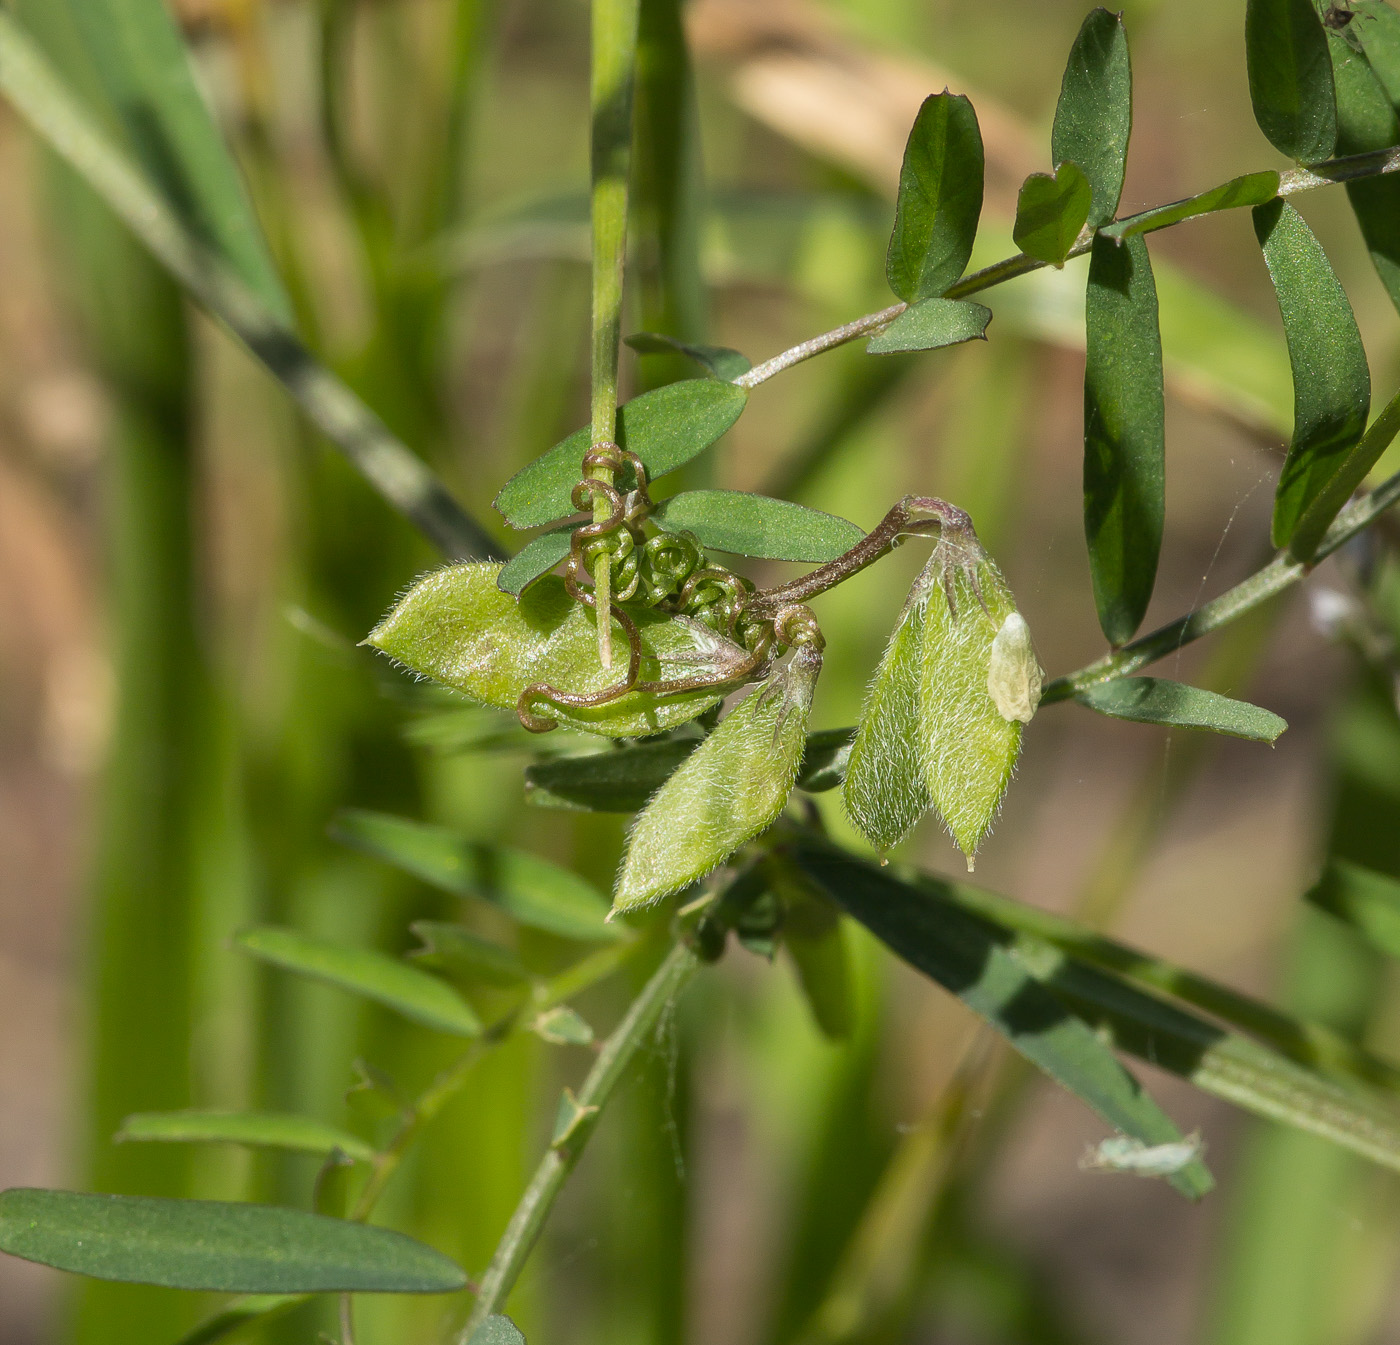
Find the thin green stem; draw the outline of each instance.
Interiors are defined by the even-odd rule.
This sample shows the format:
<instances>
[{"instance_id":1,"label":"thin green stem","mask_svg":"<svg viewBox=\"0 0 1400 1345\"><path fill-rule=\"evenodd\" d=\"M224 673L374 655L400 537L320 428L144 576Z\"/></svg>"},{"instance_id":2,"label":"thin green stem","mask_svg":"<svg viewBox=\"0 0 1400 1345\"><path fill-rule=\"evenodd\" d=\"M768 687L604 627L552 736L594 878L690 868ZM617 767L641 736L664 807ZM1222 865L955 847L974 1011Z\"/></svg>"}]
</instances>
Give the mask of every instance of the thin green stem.
<instances>
[{"instance_id":1,"label":"thin green stem","mask_svg":"<svg viewBox=\"0 0 1400 1345\"><path fill-rule=\"evenodd\" d=\"M899 303L847 323L805 341L754 367L734 382L742 387L753 388L787 369L814 356L884 329L909 306ZM1278 194L1286 196L1313 189L1400 171L1400 147L1329 160L1281 175ZM1013 255L962 278L946 291L945 298L961 299L1043 268L1050 263L1022 254ZM1092 246L1093 232L1086 229L1067 255L1067 260L1086 254Z\"/></svg>"},{"instance_id":2,"label":"thin green stem","mask_svg":"<svg viewBox=\"0 0 1400 1345\"><path fill-rule=\"evenodd\" d=\"M459 558L489 557L501 554L484 530L466 514L432 470L399 440L346 385L317 360L220 255L196 239L149 181L95 124L55 70L13 17L0 9L0 90L36 133L87 182L189 294L230 329L284 386L312 422L337 445L368 482L447 554Z\"/></svg>"},{"instance_id":3,"label":"thin green stem","mask_svg":"<svg viewBox=\"0 0 1400 1345\"><path fill-rule=\"evenodd\" d=\"M616 435L621 317L624 278L638 28L639 0L592 0L591 136L592 212L591 450L605 456ZM604 669L612 666L610 606L610 555L605 549L596 558L594 576L599 656ZM585 475L612 486L615 469L603 460L585 466ZM594 523L606 521L612 510L601 491L592 502Z\"/></svg>"},{"instance_id":4,"label":"thin green stem","mask_svg":"<svg viewBox=\"0 0 1400 1345\"><path fill-rule=\"evenodd\" d=\"M553 1205L583 1151L597 1117L635 1055L651 1037L659 1021L700 966L699 958L687 945L678 943L672 948L605 1043L574 1101L574 1120L550 1146L516 1208L482 1281L473 1312L457 1339L459 1345L466 1345L478 1325L504 1306L544 1226Z\"/></svg>"}]
</instances>

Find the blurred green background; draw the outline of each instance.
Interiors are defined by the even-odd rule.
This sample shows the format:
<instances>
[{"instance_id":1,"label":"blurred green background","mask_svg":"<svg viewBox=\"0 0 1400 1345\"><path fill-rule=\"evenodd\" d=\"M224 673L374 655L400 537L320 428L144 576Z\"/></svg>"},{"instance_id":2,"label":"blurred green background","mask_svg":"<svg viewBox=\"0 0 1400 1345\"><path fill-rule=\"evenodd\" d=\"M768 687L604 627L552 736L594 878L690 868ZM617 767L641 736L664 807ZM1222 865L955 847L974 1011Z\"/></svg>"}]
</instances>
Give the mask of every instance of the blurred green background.
<instances>
[{"instance_id":1,"label":"blurred green background","mask_svg":"<svg viewBox=\"0 0 1400 1345\"><path fill-rule=\"evenodd\" d=\"M325 824L344 805L420 816L548 855L610 885L622 823L524 808L518 751L458 752L431 730L441 703L355 644L433 554L294 414L268 376L174 291L110 218L0 110L0 1182L309 1203L315 1162L109 1143L127 1112L185 1105L301 1108L330 1121L374 1121L347 1093L357 1055L417 1087L446 1057L438 1039L326 990L258 973L229 950L229 934L256 919L401 952L410 918L455 916L457 904L329 841ZM861 1013L847 1042L820 1037L786 967L737 951L697 983L596 1136L512 1306L533 1345L816 1345L821 1342L1345 1345L1400 1334L1396 1181L1323 1144L1253 1123L1149 1069L1150 1083L1183 1129L1201 1128L1223 1188L1192 1208L1159 1183L1079 1172L1076 1161L1103 1128L1074 1101L1006 1066L967 1105L990 1114L952 1154L940 1138L950 1078L980 1043L970 1015L853 930ZM397 432L428 457L480 519L502 479L587 418L587 6L566 0L177 0L204 89L240 159L304 333ZM1062 64L1085 7L1062 0L691 0L683 14L694 70L678 59L679 6L644 0L648 35L638 179L628 326L732 345L756 359L887 302L882 266L903 139L921 97L947 86L974 98L988 151L988 201L974 266L1007 254L1016 186L1044 168ZM1165 672L1270 706L1292 726L1277 748L1164 733L1058 705L1038 718L977 880L1040 906L1079 913L1166 957L1298 1007L1382 1049L1400 1033L1393 976L1297 904L1326 847L1394 873L1400 865L1400 754L1393 685L1322 633L1309 613L1355 561L1340 559L1278 607L1182 654ZM907 490L966 506L1014 587L1051 674L1101 653L1080 529L1082 262L993 291L990 344L886 360L843 349L767 383L703 470L713 482L786 494L869 527ZM1168 532L1149 627L1226 588L1260 563L1292 394L1274 300L1247 218L1224 214L1153 236L1168 369ZM1244 71L1242 3L1127 3L1137 113L1122 214L1279 162L1252 122ZM382 1214L480 1271L545 1140L559 1086L583 1073L579 1054L520 1040L488 1058L397 1181ZM210 1306L189 1295L72 1283L9 1259L0 1264L0 1345L172 1343ZM913 545L819 603L829 646L815 726L849 724L920 558ZM1395 319L1339 191L1301 203L1352 295L1381 395L1396 382ZM361 1344L434 1340L453 1304L363 1302ZM962 857L926 822L905 856L956 876ZM310 1342L327 1323L313 1307L248 1338ZM64 25L35 0L16 6L62 61ZM624 353L624 384L636 391L682 371ZM606 986L584 1004L595 1023L613 1021L627 987ZM850 840L836 796L822 796L827 823Z\"/></svg>"}]
</instances>

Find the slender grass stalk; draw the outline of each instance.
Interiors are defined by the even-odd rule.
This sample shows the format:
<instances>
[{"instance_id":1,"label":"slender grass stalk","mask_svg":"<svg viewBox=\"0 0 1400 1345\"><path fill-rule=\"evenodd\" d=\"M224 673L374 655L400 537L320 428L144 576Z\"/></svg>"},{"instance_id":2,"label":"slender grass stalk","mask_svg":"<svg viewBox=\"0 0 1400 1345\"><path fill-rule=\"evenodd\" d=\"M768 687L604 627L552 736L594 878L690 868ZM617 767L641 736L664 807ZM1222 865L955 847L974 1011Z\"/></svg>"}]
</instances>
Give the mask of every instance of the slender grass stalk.
<instances>
[{"instance_id":1,"label":"slender grass stalk","mask_svg":"<svg viewBox=\"0 0 1400 1345\"><path fill-rule=\"evenodd\" d=\"M591 342L591 448L598 451L615 440L622 301L625 265L633 101L635 90L639 0L593 0L591 90L592 333ZM605 669L612 666L610 603L610 556L605 549L597 557L594 573L600 662ZM584 473L611 487L614 475L612 467L598 463ZM613 511L600 493L593 502L594 522L606 520Z\"/></svg>"},{"instance_id":2,"label":"slender grass stalk","mask_svg":"<svg viewBox=\"0 0 1400 1345\"><path fill-rule=\"evenodd\" d=\"M151 184L95 124L15 19L0 9L0 90L35 131L84 178L188 292L232 331L284 386L314 424L336 443L372 486L450 556L461 558L498 557L499 549L453 498L439 478L389 430L346 385L318 361L221 258L194 237Z\"/></svg>"},{"instance_id":3,"label":"slender grass stalk","mask_svg":"<svg viewBox=\"0 0 1400 1345\"><path fill-rule=\"evenodd\" d=\"M673 946L605 1043L576 1097L577 1115L586 1119L554 1142L541 1161L514 1214L481 1281L476 1304L458 1339L458 1345L468 1345L475 1328L487 1317L502 1310L542 1230L553 1205L583 1151L599 1110L605 1106L632 1059L648 1040L663 1015L700 966L699 958L687 945L679 943Z\"/></svg>"}]
</instances>

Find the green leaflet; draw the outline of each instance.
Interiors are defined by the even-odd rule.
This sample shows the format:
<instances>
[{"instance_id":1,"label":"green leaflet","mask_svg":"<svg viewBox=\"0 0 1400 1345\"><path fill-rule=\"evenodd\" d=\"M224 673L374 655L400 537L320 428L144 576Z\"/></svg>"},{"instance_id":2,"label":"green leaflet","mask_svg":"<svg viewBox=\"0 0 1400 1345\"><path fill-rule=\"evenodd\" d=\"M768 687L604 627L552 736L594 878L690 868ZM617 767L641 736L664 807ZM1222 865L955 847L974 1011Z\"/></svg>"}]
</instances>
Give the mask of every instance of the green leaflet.
<instances>
[{"instance_id":1,"label":"green leaflet","mask_svg":"<svg viewBox=\"0 0 1400 1345\"><path fill-rule=\"evenodd\" d=\"M665 531L693 533L705 549L761 558L822 564L836 559L864 539L865 532L847 520L784 500L739 491L723 490L700 490L681 493L661 503L652 518Z\"/></svg>"},{"instance_id":2,"label":"green leaflet","mask_svg":"<svg viewBox=\"0 0 1400 1345\"><path fill-rule=\"evenodd\" d=\"M562 1045L590 1046L594 1041L595 1035L590 1025L574 1010L567 1006L555 1006L538 1015L529 1025L529 1029L549 1044Z\"/></svg>"},{"instance_id":3,"label":"green leaflet","mask_svg":"<svg viewBox=\"0 0 1400 1345\"><path fill-rule=\"evenodd\" d=\"M509 1317L497 1314L486 1318L472 1333L467 1345L526 1345L526 1337Z\"/></svg>"},{"instance_id":4,"label":"green leaflet","mask_svg":"<svg viewBox=\"0 0 1400 1345\"><path fill-rule=\"evenodd\" d=\"M717 728L665 783L638 818L631 832L614 900L614 911L625 911L648 905L699 880L778 818L792 790L802 756L811 701L822 660L820 650L806 642L795 648L790 659L730 711Z\"/></svg>"},{"instance_id":5,"label":"green leaflet","mask_svg":"<svg viewBox=\"0 0 1400 1345\"><path fill-rule=\"evenodd\" d=\"M421 920L410 923L410 930L422 941L422 947L411 951L408 955L419 963L461 978L470 983L481 982L496 985L517 985L530 980L530 974L513 951L475 934L461 926L433 921Z\"/></svg>"},{"instance_id":6,"label":"green leaflet","mask_svg":"<svg viewBox=\"0 0 1400 1345\"><path fill-rule=\"evenodd\" d=\"M623 669L604 669L599 662L593 610L572 600L558 576L546 576L529 587L518 600L498 588L500 564L468 563L437 570L418 582L365 640L414 672L428 676L489 705L513 711L523 690L540 681L571 693L593 693L616 683ZM661 615L649 609L628 607L643 641L640 680L651 681L708 673L719 675L748 665L747 653L698 622ZM722 684L662 698L637 690L599 707L568 709L535 702L534 712L554 718L559 724L608 737L648 736L687 722L719 702L726 688ZM626 650L626 634L615 628L615 647Z\"/></svg>"},{"instance_id":7,"label":"green leaflet","mask_svg":"<svg viewBox=\"0 0 1400 1345\"><path fill-rule=\"evenodd\" d=\"M1337 123L1332 67L1328 49L1327 34L1311 0L1247 0L1245 35L1249 88L1256 122L1274 147L1289 158L1308 164L1332 155L1336 143Z\"/></svg>"},{"instance_id":8,"label":"green leaflet","mask_svg":"<svg viewBox=\"0 0 1400 1345\"><path fill-rule=\"evenodd\" d=\"M930 881L916 888L869 864L827 846L811 843L796 849L792 857L838 904L909 963L954 994L1005 1037L1025 1057L1085 1103L1114 1128L1148 1145L1181 1142L1181 1133L1085 1023L1070 1013L1034 975L1035 958L1023 960L1005 933L940 896L941 884ZM1209 1191L1213 1181L1202 1164L1195 1163L1168 1178L1179 1192L1195 1199Z\"/></svg>"},{"instance_id":9,"label":"green leaflet","mask_svg":"<svg viewBox=\"0 0 1400 1345\"><path fill-rule=\"evenodd\" d=\"M570 555L573 533L579 523L571 521L556 528L551 529L534 538L502 567L497 579L497 586L504 592L517 596L530 584L552 570Z\"/></svg>"},{"instance_id":10,"label":"green leaflet","mask_svg":"<svg viewBox=\"0 0 1400 1345\"><path fill-rule=\"evenodd\" d=\"M337 1150L353 1160L368 1161L374 1157L374 1147L342 1129L295 1113L185 1111L140 1113L127 1117L114 1138L116 1142L145 1141L193 1143L222 1143L271 1148L325 1155Z\"/></svg>"},{"instance_id":11,"label":"green leaflet","mask_svg":"<svg viewBox=\"0 0 1400 1345\"><path fill-rule=\"evenodd\" d=\"M274 966L327 983L376 1002L430 1028L465 1037L476 1037L482 1027L474 1012L455 990L438 978L375 950L347 947L312 938L289 929L267 926L246 930L235 937L238 946L255 957Z\"/></svg>"},{"instance_id":12,"label":"green leaflet","mask_svg":"<svg viewBox=\"0 0 1400 1345\"><path fill-rule=\"evenodd\" d=\"M747 401L747 390L714 378L683 380L645 393L618 407L617 443L640 458L651 480L683 465L715 442L737 421ZM571 494L583 474L581 464L590 442L590 429L585 426L541 455L508 480L496 497L495 506L513 528L526 528L550 523L576 511Z\"/></svg>"},{"instance_id":13,"label":"green leaflet","mask_svg":"<svg viewBox=\"0 0 1400 1345\"><path fill-rule=\"evenodd\" d=\"M606 924L607 903L592 885L571 871L528 852L474 842L451 829L384 814L349 809L337 814L330 835L448 892L487 900L518 922L568 938L583 940L610 940L621 936L619 930Z\"/></svg>"},{"instance_id":14,"label":"green leaflet","mask_svg":"<svg viewBox=\"0 0 1400 1345\"><path fill-rule=\"evenodd\" d=\"M1057 167L1068 161L1080 167L1092 188L1092 201L1086 218L1096 228L1113 218L1121 195L1132 120L1132 73L1126 32L1120 16L1100 7L1086 17L1072 47L1062 81L1051 137L1052 160Z\"/></svg>"},{"instance_id":15,"label":"green leaflet","mask_svg":"<svg viewBox=\"0 0 1400 1345\"><path fill-rule=\"evenodd\" d=\"M1144 617L1154 586L1165 516L1165 441L1162 357L1156 290L1145 240L1134 236L1121 244L1101 235L1093 242L1086 303L1086 332L1084 498L1085 529L1096 605L1103 633L1115 647L1131 639Z\"/></svg>"},{"instance_id":16,"label":"green leaflet","mask_svg":"<svg viewBox=\"0 0 1400 1345\"><path fill-rule=\"evenodd\" d=\"M966 557L957 542L939 543L917 584L926 592L919 692L919 745L927 797L973 869L976 851L997 813L1020 752L1022 720L1005 718L989 690L994 642L1008 619L1016 616L1014 599L994 563L978 548L975 557Z\"/></svg>"},{"instance_id":17,"label":"green leaflet","mask_svg":"<svg viewBox=\"0 0 1400 1345\"><path fill-rule=\"evenodd\" d=\"M1254 741L1272 743L1288 728L1285 720L1270 711L1199 688L1169 680L1146 677L1125 677L1095 684L1076 694L1075 699L1089 708L1107 716L1140 722L1206 730Z\"/></svg>"},{"instance_id":18,"label":"green leaflet","mask_svg":"<svg viewBox=\"0 0 1400 1345\"><path fill-rule=\"evenodd\" d=\"M851 820L882 855L898 843L932 805L923 769L923 738L920 726L920 690L927 608L932 598L932 589L923 574L914 585L869 688L847 764L842 797Z\"/></svg>"},{"instance_id":19,"label":"green leaflet","mask_svg":"<svg viewBox=\"0 0 1400 1345\"><path fill-rule=\"evenodd\" d=\"M198 90L181 35L164 0L68 0L90 59L144 169L193 234L220 254L281 321L291 324L291 307L271 259L237 165Z\"/></svg>"},{"instance_id":20,"label":"green leaflet","mask_svg":"<svg viewBox=\"0 0 1400 1345\"><path fill-rule=\"evenodd\" d=\"M776 852L764 858L760 866L762 875L776 892L782 905L780 934L817 1027L830 1041L849 1038L855 1021L856 1003L850 952L843 927L840 909L829 896L786 856Z\"/></svg>"},{"instance_id":21,"label":"green leaflet","mask_svg":"<svg viewBox=\"0 0 1400 1345\"><path fill-rule=\"evenodd\" d=\"M1230 209L1265 204L1277 195L1280 177L1276 171L1269 170L1240 176L1212 189L1186 199L1150 209L1105 226L1102 232L1108 237L1122 239L1150 232L1207 214Z\"/></svg>"},{"instance_id":22,"label":"green leaflet","mask_svg":"<svg viewBox=\"0 0 1400 1345\"><path fill-rule=\"evenodd\" d=\"M466 1273L441 1253L398 1232L290 1209L215 1201L162 1199L17 1188L0 1193L0 1251L61 1269L107 1280L233 1293L284 1294L339 1291L354 1292L442 1293L460 1291L467 1283Z\"/></svg>"},{"instance_id":23,"label":"green leaflet","mask_svg":"<svg viewBox=\"0 0 1400 1345\"><path fill-rule=\"evenodd\" d=\"M1093 189L1082 169L1075 163L1067 159L1059 163L1053 176L1039 173L1028 176L1019 191L1013 234L1013 243L1027 255L1057 266L1062 265L1088 219L1093 199Z\"/></svg>"},{"instance_id":24,"label":"green leaflet","mask_svg":"<svg viewBox=\"0 0 1400 1345\"><path fill-rule=\"evenodd\" d=\"M664 334L644 332L626 336L625 343L640 354L683 354L701 365L711 377L725 381L732 381L747 372L753 365L740 351L725 347L688 343Z\"/></svg>"},{"instance_id":25,"label":"green leaflet","mask_svg":"<svg viewBox=\"0 0 1400 1345\"><path fill-rule=\"evenodd\" d=\"M536 806L573 810L627 813L639 811L701 742L698 737L656 742L643 742L604 752L539 761L525 768L525 801ZM795 786L809 792L821 792L838 786L843 777L855 730L837 729L808 734Z\"/></svg>"},{"instance_id":26,"label":"green leaflet","mask_svg":"<svg viewBox=\"0 0 1400 1345\"><path fill-rule=\"evenodd\" d=\"M1333 67L1338 124L1337 153L1347 155L1382 149L1400 143L1400 121L1383 82L1373 69L1368 55L1357 51L1340 33L1328 32L1328 44ZM1394 305L1400 309L1400 178L1389 174L1346 184L1348 197L1378 274ZM1387 27L1400 28L1400 14L1388 8L1389 21L1370 16L1353 18L1357 40L1365 47L1365 34Z\"/></svg>"},{"instance_id":27,"label":"green leaflet","mask_svg":"<svg viewBox=\"0 0 1400 1345\"><path fill-rule=\"evenodd\" d=\"M972 249L982 205L984 167L983 146L975 112L968 98L946 92L924 99L907 140L901 171L895 221L887 252L886 273L891 288L899 298L910 304L943 294L963 273Z\"/></svg>"},{"instance_id":28,"label":"green leaflet","mask_svg":"<svg viewBox=\"0 0 1400 1345\"><path fill-rule=\"evenodd\" d=\"M1370 400L1370 380L1365 351L1349 302L1323 250L1298 212L1281 200L1254 209L1255 229L1275 288L1287 340L1294 385L1295 427L1276 490L1272 534L1275 546L1287 546L1300 559L1309 559L1323 533L1314 525L1299 535L1299 522L1339 470L1365 430Z\"/></svg>"},{"instance_id":29,"label":"green leaflet","mask_svg":"<svg viewBox=\"0 0 1400 1345\"><path fill-rule=\"evenodd\" d=\"M1360 0L1351 6L1356 16L1353 20L1350 33L1360 44L1372 71L1383 87L1392 106L1400 108L1400 13L1384 0Z\"/></svg>"},{"instance_id":30,"label":"green leaflet","mask_svg":"<svg viewBox=\"0 0 1400 1345\"><path fill-rule=\"evenodd\" d=\"M1388 957L1400 957L1400 879L1346 860L1331 857L1319 880L1306 894L1306 900L1356 929L1372 946Z\"/></svg>"},{"instance_id":31,"label":"green leaflet","mask_svg":"<svg viewBox=\"0 0 1400 1345\"><path fill-rule=\"evenodd\" d=\"M867 341L866 352L872 354L884 354L935 349L985 338L985 332L992 316L991 310L978 303L934 297L915 302L885 328Z\"/></svg>"}]
</instances>

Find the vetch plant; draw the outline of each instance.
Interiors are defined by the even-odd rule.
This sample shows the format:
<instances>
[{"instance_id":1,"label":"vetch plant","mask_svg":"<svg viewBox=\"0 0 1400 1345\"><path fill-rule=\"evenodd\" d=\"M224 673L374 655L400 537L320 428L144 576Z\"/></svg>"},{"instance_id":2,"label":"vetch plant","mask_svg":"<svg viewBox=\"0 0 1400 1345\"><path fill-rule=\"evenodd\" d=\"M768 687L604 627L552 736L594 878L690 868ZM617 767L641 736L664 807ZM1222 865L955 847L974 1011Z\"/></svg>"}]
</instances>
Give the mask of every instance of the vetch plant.
<instances>
[{"instance_id":1,"label":"vetch plant","mask_svg":"<svg viewBox=\"0 0 1400 1345\"><path fill-rule=\"evenodd\" d=\"M1192 1199L1212 1188L1199 1136L1185 1136L1119 1059L1136 1055L1214 1095L1400 1170L1397 1068L1337 1034L1006 897L887 862L891 850L932 810L973 867L1012 781L1026 727L1042 708L1071 699L1096 714L1273 743L1287 726L1271 711L1177 682L1133 674L1256 609L1369 528L1400 498L1400 477L1364 486L1400 427L1400 393L1373 415L1370 368L1346 293L1292 198L1344 183L1381 280L1400 309L1400 12L1368 0L1342 25L1306 0L1250 0L1245 21L1249 86L1260 129L1297 167L1263 170L1122 219L1117 216L1132 125L1132 69L1122 16L1094 9L1070 46L1046 166L1020 188L1012 257L968 274L982 208L984 149L973 103L949 90L926 98L908 135L885 270L896 301L754 365L739 352L646 332L627 338L636 351L687 356L697 374L618 402L638 31L638 0L593 0L591 420L502 485L494 504L511 529L541 529L510 557L293 332L274 275L200 221L110 140L9 11L0 11L0 91L202 305L234 332L382 494L438 543L453 563L416 579L364 642L413 674L510 716L542 746L524 781L536 806L633 814L610 900L578 875L524 851L481 844L411 819L355 811L335 820L336 838L572 949L567 966L540 977L512 949L445 920L415 923L422 946L408 959L274 925L245 930L236 945L260 963L377 1004L460 1050L415 1099L366 1066L359 1083L395 1120L374 1138L285 1113L199 1111L135 1114L120 1133L124 1143L237 1144L316 1154L325 1161L308 1209L21 1190L0 1194L0 1250L93 1277L272 1297L232 1306L191 1339L210 1341L311 1294L455 1292L467 1273L426 1245L367 1223L413 1146L491 1050L521 1032L593 1056L585 1077L562 1095L548 1145L452 1338L466 1345L519 1340L503 1310L557 1198L628 1068L692 976L735 941L768 953L786 944L820 1026L839 1036L853 1021L842 912L952 994L1114 1130L1086 1166L1161 1178ZM991 312L971 296L1087 255L1083 460L1084 533L1093 597L1108 653L1046 682L1032 632L1002 572L956 501L907 495L870 529L785 499L725 489L662 490L734 426L763 385L796 364L860 339L873 357L988 339ZM1246 209L1279 302L1293 378L1295 423L1273 502L1273 560L1239 585L1157 631L1139 635L1154 588L1166 519L1163 354L1149 234L1208 214ZM852 729L809 733L827 643L814 602L906 543L929 547ZM1310 900L1394 955L1396 884L1362 867L1332 865ZM569 1001L633 964L651 973L618 1024L602 1037ZM846 811L879 860L834 844L811 797L840 786ZM743 571L749 558L814 567L766 588ZM571 733L607 740L598 751L546 751ZM249 206L223 200L257 238Z\"/></svg>"}]
</instances>

